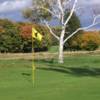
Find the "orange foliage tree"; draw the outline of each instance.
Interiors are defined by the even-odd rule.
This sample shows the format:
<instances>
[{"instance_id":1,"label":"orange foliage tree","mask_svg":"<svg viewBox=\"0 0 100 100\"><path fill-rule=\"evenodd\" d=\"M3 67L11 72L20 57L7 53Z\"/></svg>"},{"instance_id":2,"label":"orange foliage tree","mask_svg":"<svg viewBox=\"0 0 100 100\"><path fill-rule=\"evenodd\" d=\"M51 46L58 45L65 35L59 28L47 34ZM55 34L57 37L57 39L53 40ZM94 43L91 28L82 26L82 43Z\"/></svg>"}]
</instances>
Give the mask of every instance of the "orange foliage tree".
<instances>
[{"instance_id":1,"label":"orange foliage tree","mask_svg":"<svg viewBox=\"0 0 100 100\"><path fill-rule=\"evenodd\" d=\"M96 50L100 45L100 33L98 32L93 31L95 32L91 31L88 31L90 32L84 32L76 37L70 41L70 45L71 43L70 48L73 49L86 50Z\"/></svg>"}]
</instances>

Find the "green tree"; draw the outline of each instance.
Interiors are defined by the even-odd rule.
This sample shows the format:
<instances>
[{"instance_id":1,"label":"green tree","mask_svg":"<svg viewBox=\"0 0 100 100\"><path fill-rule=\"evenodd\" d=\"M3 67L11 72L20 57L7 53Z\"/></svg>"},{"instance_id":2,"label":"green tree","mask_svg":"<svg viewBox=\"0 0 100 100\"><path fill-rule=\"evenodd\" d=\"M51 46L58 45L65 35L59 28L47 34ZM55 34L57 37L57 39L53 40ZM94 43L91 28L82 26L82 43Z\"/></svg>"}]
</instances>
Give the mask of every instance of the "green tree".
<instances>
[{"instance_id":1,"label":"green tree","mask_svg":"<svg viewBox=\"0 0 100 100\"><path fill-rule=\"evenodd\" d=\"M68 23L67 27L66 28L66 32L67 32L69 33L65 35L65 39L67 37L77 29L81 27L81 24L79 19L75 12L74 12L69 22ZM64 48L65 49L76 49L73 47L72 46L72 42L74 39L79 37L79 36L84 32L80 31L78 32L65 43ZM65 18L65 20L67 16L68 17L70 13L70 12L66 14ZM79 47L75 47L77 48Z\"/></svg>"},{"instance_id":2,"label":"green tree","mask_svg":"<svg viewBox=\"0 0 100 100\"><path fill-rule=\"evenodd\" d=\"M4 31L2 32L0 32L0 52L20 52L22 47L21 48L22 44L21 46L22 42L22 40L20 35L19 32L19 26L18 26L14 23L10 21L5 19L6 20L1 20L0 23L1 28L2 27Z\"/></svg>"}]
</instances>

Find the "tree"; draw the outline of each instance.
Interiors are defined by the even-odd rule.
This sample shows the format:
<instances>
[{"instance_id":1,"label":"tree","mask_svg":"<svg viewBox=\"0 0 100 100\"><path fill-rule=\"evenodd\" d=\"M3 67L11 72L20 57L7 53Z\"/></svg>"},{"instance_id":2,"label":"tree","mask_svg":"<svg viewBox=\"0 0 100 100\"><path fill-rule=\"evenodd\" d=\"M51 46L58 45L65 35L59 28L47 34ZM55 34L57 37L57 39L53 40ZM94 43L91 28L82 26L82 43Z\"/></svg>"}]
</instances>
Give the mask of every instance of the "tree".
<instances>
[{"instance_id":1,"label":"tree","mask_svg":"<svg viewBox=\"0 0 100 100\"><path fill-rule=\"evenodd\" d=\"M19 33L20 29L19 31L19 26L17 24L10 21L6 19L2 20L0 20L0 26L1 26L3 31L0 32L0 52L20 52L22 47L21 46L22 42L21 37Z\"/></svg>"},{"instance_id":2,"label":"tree","mask_svg":"<svg viewBox=\"0 0 100 100\"><path fill-rule=\"evenodd\" d=\"M46 25L52 35L58 40L59 44L59 58L58 62L61 63L65 62L63 60L64 57L63 56L64 44L72 37L78 32L82 30L86 30L100 23L100 22L96 22L96 21L100 16L100 15L94 16L94 20L93 20L92 24L86 27L77 28L74 32L70 33L67 30L66 32L66 27L67 27L70 20L72 16L77 10L81 9L81 7L77 7L78 0L74 0L74 2L71 1L73 0L33 0L33 7L30 8L32 12L31 17L33 21L37 21L38 22L40 21ZM56 19L59 21L61 28L60 36L59 36L56 34L54 32L48 22L49 21L51 21L49 20L53 18ZM69 13L68 17L67 18L65 17L67 12L68 13ZM67 34L67 37L64 36Z\"/></svg>"},{"instance_id":3,"label":"tree","mask_svg":"<svg viewBox=\"0 0 100 100\"><path fill-rule=\"evenodd\" d=\"M71 18L68 23L66 28L66 32L70 32L67 34L65 34L65 38L69 36L71 34L77 29L81 27L81 24L79 19L75 12L74 12ZM64 50L69 49L71 44L72 40L76 38L84 32L80 31L70 39L64 44ZM65 17L66 18L69 16L70 12L66 14ZM74 23L73 24L73 22L74 22Z\"/></svg>"},{"instance_id":4,"label":"tree","mask_svg":"<svg viewBox=\"0 0 100 100\"><path fill-rule=\"evenodd\" d=\"M31 35L32 31L32 27L36 29L37 31L43 35L43 38L41 42L35 39L34 40L33 42L34 46L33 47L35 52L46 51L47 51L51 44L51 34L50 34L48 29L43 25L34 24L30 24L26 23L27 24L23 23L23 25L21 22L20 29L20 34L22 38L23 44L22 42L23 46L23 51L26 52L31 52L32 50L32 36L31 38L32 34Z\"/></svg>"},{"instance_id":5,"label":"tree","mask_svg":"<svg viewBox=\"0 0 100 100\"><path fill-rule=\"evenodd\" d=\"M86 32L88 31L84 31L82 32L83 34L78 35L74 38L71 40L70 47L68 47L72 50L85 50L92 51L97 49L98 47L99 49L100 43L100 35L98 31L97 32L95 31L90 31Z\"/></svg>"}]
</instances>

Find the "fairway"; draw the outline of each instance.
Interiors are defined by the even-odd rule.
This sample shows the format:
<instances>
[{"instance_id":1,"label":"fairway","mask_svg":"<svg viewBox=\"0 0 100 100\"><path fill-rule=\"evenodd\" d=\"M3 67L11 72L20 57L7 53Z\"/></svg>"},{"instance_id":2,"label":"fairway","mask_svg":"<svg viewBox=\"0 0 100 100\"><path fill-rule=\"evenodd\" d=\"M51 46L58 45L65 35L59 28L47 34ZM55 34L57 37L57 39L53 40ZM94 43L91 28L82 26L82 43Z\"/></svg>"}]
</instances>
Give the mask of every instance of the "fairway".
<instances>
[{"instance_id":1,"label":"fairway","mask_svg":"<svg viewBox=\"0 0 100 100\"><path fill-rule=\"evenodd\" d=\"M0 60L0 100L100 100L100 55L91 55L87 54L89 55L80 55L66 56L65 58L65 62L63 65L59 64L55 61L42 59L40 60L35 60L35 64L37 68L35 74L35 84L33 87L32 80L32 61L30 60L22 60L24 59L18 60Z\"/></svg>"}]
</instances>

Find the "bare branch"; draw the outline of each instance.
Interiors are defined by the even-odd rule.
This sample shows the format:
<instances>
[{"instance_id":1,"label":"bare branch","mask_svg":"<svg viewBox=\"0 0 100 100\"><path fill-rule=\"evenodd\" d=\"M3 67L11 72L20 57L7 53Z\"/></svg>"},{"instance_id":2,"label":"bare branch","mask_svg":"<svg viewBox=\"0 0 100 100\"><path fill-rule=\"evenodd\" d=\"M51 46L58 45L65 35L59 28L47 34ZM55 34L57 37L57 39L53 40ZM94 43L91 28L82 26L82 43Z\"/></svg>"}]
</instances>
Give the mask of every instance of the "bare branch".
<instances>
[{"instance_id":1,"label":"bare branch","mask_svg":"<svg viewBox=\"0 0 100 100\"><path fill-rule=\"evenodd\" d=\"M93 23L94 25L96 21L99 17L100 19L100 15L98 15L94 17Z\"/></svg>"},{"instance_id":2,"label":"bare branch","mask_svg":"<svg viewBox=\"0 0 100 100\"><path fill-rule=\"evenodd\" d=\"M49 25L45 20L44 22L52 35L58 40L59 40L59 37L54 33Z\"/></svg>"},{"instance_id":3,"label":"bare branch","mask_svg":"<svg viewBox=\"0 0 100 100\"><path fill-rule=\"evenodd\" d=\"M58 6L62 14L64 14L64 11L62 5L61 0L58 0Z\"/></svg>"},{"instance_id":4,"label":"bare branch","mask_svg":"<svg viewBox=\"0 0 100 100\"><path fill-rule=\"evenodd\" d=\"M61 14L61 23L64 24L64 14L65 16L64 11L61 0L58 0L58 7L61 12L60 16Z\"/></svg>"},{"instance_id":5,"label":"bare branch","mask_svg":"<svg viewBox=\"0 0 100 100\"><path fill-rule=\"evenodd\" d=\"M66 25L69 21L71 18L75 10L76 4L77 4L77 0L75 0L73 6L69 15L67 19L64 24L66 27Z\"/></svg>"},{"instance_id":6,"label":"bare branch","mask_svg":"<svg viewBox=\"0 0 100 100\"><path fill-rule=\"evenodd\" d=\"M91 8L91 12L93 16L93 19L96 15L95 12L93 8Z\"/></svg>"},{"instance_id":7,"label":"bare branch","mask_svg":"<svg viewBox=\"0 0 100 100\"><path fill-rule=\"evenodd\" d=\"M98 16L95 16L93 21L91 25L87 26L88 27L79 28L70 35L64 40L64 43L68 40L74 35L78 32L82 30L86 30L98 24L100 24L100 22L98 22L96 23L97 18L99 18L100 16L100 15L96 15Z\"/></svg>"},{"instance_id":8,"label":"bare branch","mask_svg":"<svg viewBox=\"0 0 100 100\"><path fill-rule=\"evenodd\" d=\"M67 5L73 0L67 0L69 1L65 4Z\"/></svg>"},{"instance_id":9,"label":"bare branch","mask_svg":"<svg viewBox=\"0 0 100 100\"><path fill-rule=\"evenodd\" d=\"M58 18L58 17L54 12L47 8L43 7L38 7L41 9L43 9L47 11L52 15Z\"/></svg>"},{"instance_id":10,"label":"bare branch","mask_svg":"<svg viewBox=\"0 0 100 100\"><path fill-rule=\"evenodd\" d=\"M96 23L94 23L86 27L80 28L79 28L74 32L70 35L64 40L64 43L68 40L78 32L82 30L86 30L96 25L100 24L100 22Z\"/></svg>"},{"instance_id":11,"label":"bare branch","mask_svg":"<svg viewBox=\"0 0 100 100\"><path fill-rule=\"evenodd\" d=\"M79 7L75 9L75 12L81 9L86 8L84 7Z\"/></svg>"},{"instance_id":12,"label":"bare branch","mask_svg":"<svg viewBox=\"0 0 100 100\"><path fill-rule=\"evenodd\" d=\"M37 7L37 9L42 9L48 12L53 16L54 16L59 19L59 15L58 17L57 14L51 10L47 8L43 7ZM33 10L35 9L31 7L32 11Z\"/></svg>"}]
</instances>

